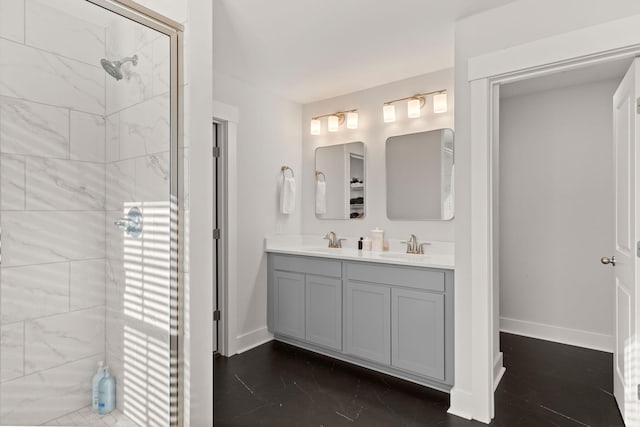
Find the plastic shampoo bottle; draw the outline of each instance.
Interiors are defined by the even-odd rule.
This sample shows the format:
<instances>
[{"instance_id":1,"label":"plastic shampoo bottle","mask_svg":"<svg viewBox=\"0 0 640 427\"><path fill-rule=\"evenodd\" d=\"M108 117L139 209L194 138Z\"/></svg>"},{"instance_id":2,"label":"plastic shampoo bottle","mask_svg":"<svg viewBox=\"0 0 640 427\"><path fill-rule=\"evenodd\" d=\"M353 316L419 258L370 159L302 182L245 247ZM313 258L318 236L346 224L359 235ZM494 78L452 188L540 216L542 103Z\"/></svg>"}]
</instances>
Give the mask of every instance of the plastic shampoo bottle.
<instances>
[{"instance_id":1,"label":"plastic shampoo bottle","mask_svg":"<svg viewBox=\"0 0 640 427\"><path fill-rule=\"evenodd\" d=\"M101 414L107 414L111 412L115 407L115 381L113 376L109 373L108 368L105 368L104 375L99 384L98 412Z\"/></svg>"},{"instance_id":2,"label":"plastic shampoo bottle","mask_svg":"<svg viewBox=\"0 0 640 427\"><path fill-rule=\"evenodd\" d=\"M98 370L94 375L92 379L92 410L98 410L99 388L99 384L102 379L104 375L104 362L100 361L98 364Z\"/></svg>"}]
</instances>

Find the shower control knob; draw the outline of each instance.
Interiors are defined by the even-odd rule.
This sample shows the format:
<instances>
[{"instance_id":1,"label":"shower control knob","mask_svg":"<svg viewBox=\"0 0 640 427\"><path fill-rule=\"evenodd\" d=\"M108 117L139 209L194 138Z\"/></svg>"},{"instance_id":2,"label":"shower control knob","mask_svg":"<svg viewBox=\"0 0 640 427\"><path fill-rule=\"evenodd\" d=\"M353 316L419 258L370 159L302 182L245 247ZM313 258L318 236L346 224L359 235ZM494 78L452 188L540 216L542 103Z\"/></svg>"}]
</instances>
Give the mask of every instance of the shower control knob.
<instances>
[{"instance_id":1,"label":"shower control knob","mask_svg":"<svg viewBox=\"0 0 640 427\"><path fill-rule=\"evenodd\" d=\"M615 266L615 256L610 257L606 257L606 256L601 258L601 263L604 264L610 264L613 266Z\"/></svg>"}]
</instances>

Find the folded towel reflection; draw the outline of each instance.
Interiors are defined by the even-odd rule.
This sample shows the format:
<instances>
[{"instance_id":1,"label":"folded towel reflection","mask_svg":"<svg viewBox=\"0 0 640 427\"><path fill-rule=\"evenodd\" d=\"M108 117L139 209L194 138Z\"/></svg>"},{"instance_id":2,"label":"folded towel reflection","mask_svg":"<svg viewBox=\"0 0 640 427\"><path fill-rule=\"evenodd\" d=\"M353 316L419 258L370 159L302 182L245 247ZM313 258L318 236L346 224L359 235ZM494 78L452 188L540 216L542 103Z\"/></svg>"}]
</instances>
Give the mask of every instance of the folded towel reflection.
<instances>
[{"instance_id":1,"label":"folded towel reflection","mask_svg":"<svg viewBox=\"0 0 640 427\"><path fill-rule=\"evenodd\" d=\"M293 213L295 209L296 187L296 183L294 177L284 177L283 180L280 195L280 209L282 214L289 214Z\"/></svg>"},{"instance_id":2,"label":"folded towel reflection","mask_svg":"<svg viewBox=\"0 0 640 427\"><path fill-rule=\"evenodd\" d=\"M325 214L327 209L326 196L326 183L323 179L322 181L318 179L316 181L316 214Z\"/></svg>"}]
</instances>

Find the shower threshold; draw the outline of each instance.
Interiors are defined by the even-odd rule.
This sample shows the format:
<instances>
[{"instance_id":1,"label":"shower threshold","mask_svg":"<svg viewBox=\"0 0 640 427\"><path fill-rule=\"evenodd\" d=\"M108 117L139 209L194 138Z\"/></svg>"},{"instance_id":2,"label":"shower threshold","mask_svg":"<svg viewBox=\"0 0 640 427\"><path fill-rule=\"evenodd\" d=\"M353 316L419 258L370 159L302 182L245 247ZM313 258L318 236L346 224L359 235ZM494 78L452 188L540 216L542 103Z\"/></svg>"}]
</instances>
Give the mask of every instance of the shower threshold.
<instances>
[{"instance_id":1,"label":"shower threshold","mask_svg":"<svg viewBox=\"0 0 640 427\"><path fill-rule=\"evenodd\" d=\"M121 411L116 409L109 414L101 415L94 412L91 407L89 406L50 421L44 424L44 426L87 427L139 427Z\"/></svg>"}]
</instances>

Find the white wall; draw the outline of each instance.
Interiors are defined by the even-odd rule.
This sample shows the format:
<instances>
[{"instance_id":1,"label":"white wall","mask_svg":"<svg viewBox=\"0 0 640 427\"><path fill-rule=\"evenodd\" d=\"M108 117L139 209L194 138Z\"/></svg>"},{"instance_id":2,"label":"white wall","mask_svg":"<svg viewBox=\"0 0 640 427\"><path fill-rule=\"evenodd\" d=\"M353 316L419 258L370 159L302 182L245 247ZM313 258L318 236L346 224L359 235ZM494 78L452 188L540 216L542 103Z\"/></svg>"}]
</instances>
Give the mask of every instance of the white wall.
<instances>
[{"instance_id":1,"label":"white wall","mask_svg":"<svg viewBox=\"0 0 640 427\"><path fill-rule=\"evenodd\" d=\"M614 271L598 262L600 257L609 253L614 246L614 215L611 99L620 79L615 79L507 98L500 102L500 311L502 327L507 331L536 335L540 338L613 351L614 315Z\"/></svg>"},{"instance_id":2,"label":"white wall","mask_svg":"<svg viewBox=\"0 0 640 427\"><path fill-rule=\"evenodd\" d=\"M633 0L623 0L613 3L589 1L587 7L583 0L569 0L558 3L552 0L520 0L499 8L461 20L456 25L455 63L456 111L455 115L456 129L456 288L456 323L455 356L456 382L451 401L452 412L470 416L474 416L471 344L471 300L472 288L471 265L471 236L470 151L470 116L469 112L470 88L467 78L467 64L469 58L585 27L640 13L640 4ZM495 314L497 318L498 296L496 292L494 300ZM494 354L498 355L498 340L494 339Z\"/></svg>"},{"instance_id":3,"label":"white wall","mask_svg":"<svg viewBox=\"0 0 640 427\"><path fill-rule=\"evenodd\" d=\"M370 230L379 227L386 231L385 237L406 239L413 232L421 241L453 241L454 221L391 221L386 216L385 140L392 136L441 128L453 128L453 116L454 106L453 69L447 69L326 100L304 105L302 120L303 138L302 145L303 163L302 188L303 210L303 233L321 236L331 230L340 236L356 237L368 235ZM322 220L315 217L315 161L314 154L317 147L351 142L362 141L365 145L366 180L365 189L366 214L363 220ZM441 89L448 90L448 113L434 114L426 106L420 118L409 120L406 116L406 103L396 104L396 123L383 123L382 106L385 101ZM309 122L312 117L348 109L359 109L359 129L349 130L343 125L338 132L330 134L326 131L326 118L322 123L323 129L321 135L314 136L309 134ZM357 242L351 241L344 244L353 246Z\"/></svg>"},{"instance_id":4,"label":"white wall","mask_svg":"<svg viewBox=\"0 0 640 427\"><path fill-rule=\"evenodd\" d=\"M227 284L236 288L237 306L229 308L231 315L236 317L237 324L235 349L239 351L252 347L271 337L266 326L266 309L267 279L266 256L264 249L264 236L275 234L296 234L301 232L301 179L302 175L301 148L301 105L286 100L258 87L227 76L214 73L214 94L215 100L237 108L239 115L237 131L237 192L236 221L238 233L236 241L237 253L228 255L238 257L237 282ZM290 215L279 214L279 188L282 178L281 169L282 164L291 167L295 173L298 189L295 212Z\"/></svg>"}]
</instances>

